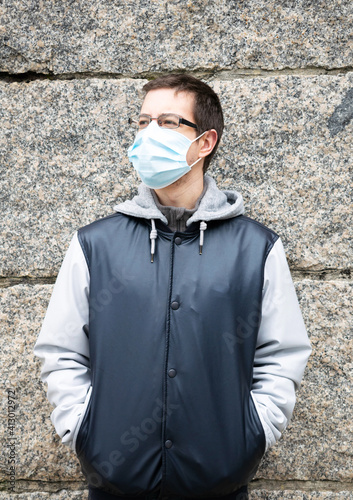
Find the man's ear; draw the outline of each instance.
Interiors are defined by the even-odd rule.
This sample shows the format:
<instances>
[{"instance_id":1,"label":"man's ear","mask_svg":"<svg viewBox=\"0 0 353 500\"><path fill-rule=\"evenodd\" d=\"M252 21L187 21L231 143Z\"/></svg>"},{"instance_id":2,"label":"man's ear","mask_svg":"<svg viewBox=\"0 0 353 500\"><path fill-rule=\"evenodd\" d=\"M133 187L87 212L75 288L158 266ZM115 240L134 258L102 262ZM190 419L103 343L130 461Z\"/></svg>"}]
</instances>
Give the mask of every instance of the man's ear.
<instances>
[{"instance_id":1,"label":"man's ear","mask_svg":"<svg viewBox=\"0 0 353 500\"><path fill-rule=\"evenodd\" d=\"M203 141L202 145L199 151L199 157L205 157L209 155L211 153L215 146L217 142L218 135L216 130L214 129L209 129L200 139L200 141Z\"/></svg>"}]
</instances>

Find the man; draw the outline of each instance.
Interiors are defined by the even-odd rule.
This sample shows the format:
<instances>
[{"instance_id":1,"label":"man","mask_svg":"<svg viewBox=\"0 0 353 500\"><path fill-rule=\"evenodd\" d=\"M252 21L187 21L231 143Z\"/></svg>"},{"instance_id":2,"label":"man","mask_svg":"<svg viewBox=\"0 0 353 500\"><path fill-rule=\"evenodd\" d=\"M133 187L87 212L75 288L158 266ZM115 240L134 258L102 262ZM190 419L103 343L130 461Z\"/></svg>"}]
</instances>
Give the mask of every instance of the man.
<instances>
[{"instance_id":1,"label":"man","mask_svg":"<svg viewBox=\"0 0 353 500\"><path fill-rule=\"evenodd\" d=\"M76 451L89 484L91 500L139 497L143 499L221 498L232 500L247 498L247 484L254 474L265 451L279 439L291 416L298 386L311 351L281 242L275 233L254 220L245 217L241 195L233 191L221 192L205 172L217 147L223 131L223 115L218 97L208 85L188 75L168 75L147 83L140 116L130 121L139 131L127 154L143 181L136 197L117 206L114 214L82 228L75 234L60 271L35 351L42 361L42 380L48 384L48 398L55 408L51 418L62 441Z\"/></svg>"}]
</instances>

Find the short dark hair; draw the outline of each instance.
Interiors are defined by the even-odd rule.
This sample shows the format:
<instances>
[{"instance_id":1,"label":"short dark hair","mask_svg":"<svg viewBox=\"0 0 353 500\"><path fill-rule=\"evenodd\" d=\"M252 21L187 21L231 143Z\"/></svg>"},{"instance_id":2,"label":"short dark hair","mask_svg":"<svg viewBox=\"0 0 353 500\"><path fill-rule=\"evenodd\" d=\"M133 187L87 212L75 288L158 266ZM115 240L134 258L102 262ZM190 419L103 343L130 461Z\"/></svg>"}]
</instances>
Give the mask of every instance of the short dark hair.
<instances>
[{"instance_id":1,"label":"short dark hair","mask_svg":"<svg viewBox=\"0 0 353 500\"><path fill-rule=\"evenodd\" d=\"M193 112L197 128L197 132L201 134L206 131L212 129L216 129L218 137L216 144L213 150L204 160L204 172L206 172L212 158L216 152L223 132L224 124L223 114L221 104L217 95L211 87L202 81L188 74L168 74L150 81L143 86L143 90L146 94L150 91L164 88L175 89L176 93L181 92L187 92L194 95L194 107Z\"/></svg>"}]
</instances>

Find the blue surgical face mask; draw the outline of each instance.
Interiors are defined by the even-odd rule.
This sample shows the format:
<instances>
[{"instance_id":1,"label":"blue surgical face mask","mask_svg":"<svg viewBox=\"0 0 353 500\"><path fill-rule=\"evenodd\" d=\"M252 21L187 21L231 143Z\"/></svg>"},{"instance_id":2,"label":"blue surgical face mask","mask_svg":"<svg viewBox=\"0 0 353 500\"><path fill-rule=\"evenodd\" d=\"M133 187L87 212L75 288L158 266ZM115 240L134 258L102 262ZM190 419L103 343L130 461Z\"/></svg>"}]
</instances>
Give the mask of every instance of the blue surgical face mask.
<instances>
[{"instance_id":1,"label":"blue surgical face mask","mask_svg":"<svg viewBox=\"0 0 353 500\"><path fill-rule=\"evenodd\" d=\"M146 128L138 132L133 144L128 148L128 156L138 174L143 182L149 187L153 189L159 189L170 185L187 173L202 158L198 158L192 165L188 165L186 158L187 153L191 144L200 138L205 132L192 141L182 134L174 130L160 128L153 120Z\"/></svg>"}]
</instances>

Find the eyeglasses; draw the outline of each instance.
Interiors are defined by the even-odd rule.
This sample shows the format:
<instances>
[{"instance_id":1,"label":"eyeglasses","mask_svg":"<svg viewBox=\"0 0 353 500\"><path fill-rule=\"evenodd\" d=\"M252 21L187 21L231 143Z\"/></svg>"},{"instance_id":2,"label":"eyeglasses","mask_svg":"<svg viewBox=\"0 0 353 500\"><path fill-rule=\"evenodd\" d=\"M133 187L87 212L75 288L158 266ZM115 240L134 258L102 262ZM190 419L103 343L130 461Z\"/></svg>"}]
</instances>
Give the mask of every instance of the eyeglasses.
<instances>
[{"instance_id":1,"label":"eyeglasses","mask_svg":"<svg viewBox=\"0 0 353 500\"><path fill-rule=\"evenodd\" d=\"M141 114L137 119L133 119L129 118L129 124L136 127L140 130L146 128L150 124L153 119L157 120L158 127L169 129L176 129L182 124L186 125L193 128L197 129L197 125L175 114L166 113L160 115L156 118L152 118L149 114Z\"/></svg>"}]
</instances>

